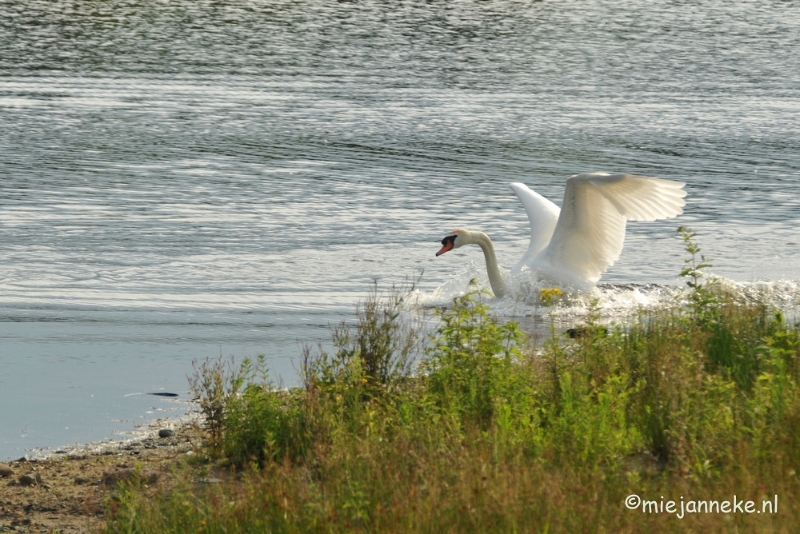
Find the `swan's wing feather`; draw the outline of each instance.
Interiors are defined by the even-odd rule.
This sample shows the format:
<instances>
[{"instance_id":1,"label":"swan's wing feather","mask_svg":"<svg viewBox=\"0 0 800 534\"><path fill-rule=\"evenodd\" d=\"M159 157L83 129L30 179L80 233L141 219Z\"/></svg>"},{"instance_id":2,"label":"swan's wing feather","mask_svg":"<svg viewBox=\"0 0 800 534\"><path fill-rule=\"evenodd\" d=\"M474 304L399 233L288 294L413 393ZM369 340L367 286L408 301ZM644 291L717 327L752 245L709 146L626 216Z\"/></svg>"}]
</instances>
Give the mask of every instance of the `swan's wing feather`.
<instances>
[{"instance_id":1,"label":"swan's wing feather","mask_svg":"<svg viewBox=\"0 0 800 534\"><path fill-rule=\"evenodd\" d=\"M627 220L652 220L672 217L680 214L685 203L682 183L659 179L629 175L614 175L594 173L574 176L567 181L562 210L551 241L544 253L544 258L555 271L566 271L592 283L598 282L601 274L619 258L623 247Z\"/></svg>"},{"instance_id":2,"label":"swan's wing feather","mask_svg":"<svg viewBox=\"0 0 800 534\"><path fill-rule=\"evenodd\" d=\"M589 180L577 180L573 176L567 182L561 213L553 236L545 252L545 259L556 273L576 276L588 282L595 283L606 269L615 262L621 252L624 241L626 220L612 203Z\"/></svg>"},{"instance_id":3,"label":"swan's wing feather","mask_svg":"<svg viewBox=\"0 0 800 534\"><path fill-rule=\"evenodd\" d=\"M531 235L528 249L523 257L514 268L513 271L517 271L545 248L550 241L558 221L560 210L558 206L541 195L530 189L523 183L513 183L509 185L525 208L529 220Z\"/></svg>"},{"instance_id":4,"label":"swan's wing feather","mask_svg":"<svg viewBox=\"0 0 800 534\"><path fill-rule=\"evenodd\" d=\"M686 193L683 189L685 183L655 178L623 174L612 175L597 173L574 176L570 180L586 182L590 183L595 187L616 207L620 214L630 220L636 220L649 221L673 217L682 214Z\"/></svg>"}]
</instances>

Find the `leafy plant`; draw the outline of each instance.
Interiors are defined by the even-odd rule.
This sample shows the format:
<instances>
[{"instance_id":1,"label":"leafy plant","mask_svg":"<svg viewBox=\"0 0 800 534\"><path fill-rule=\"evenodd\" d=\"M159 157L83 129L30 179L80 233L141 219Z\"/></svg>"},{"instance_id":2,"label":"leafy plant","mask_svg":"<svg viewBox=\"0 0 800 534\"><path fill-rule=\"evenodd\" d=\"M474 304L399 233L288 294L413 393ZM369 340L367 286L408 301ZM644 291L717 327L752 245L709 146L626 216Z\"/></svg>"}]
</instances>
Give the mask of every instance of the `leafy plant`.
<instances>
[{"instance_id":1,"label":"leafy plant","mask_svg":"<svg viewBox=\"0 0 800 534\"><path fill-rule=\"evenodd\" d=\"M379 294L375 280L363 304L356 308L356 322L353 326L345 321L332 329L332 340L336 351L332 356L320 349L316 354L309 348L305 348L302 369L303 382L306 389L339 383L362 384L372 391L398 382L410 376L420 340L418 325L403 321L400 316L406 294L413 290L414 286L399 288L393 286L389 293Z\"/></svg>"},{"instance_id":2,"label":"leafy plant","mask_svg":"<svg viewBox=\"0 0 800 534\"><path fill-rule=\"evenodd\" d=\"M689 256L684 259L684 266L681 270L679 276L686 279L686 283L690 290L689 297L691 310L695 319L702 323L707 324L715 319L715 305L719 303L717 296L710 284L701 280L705 275L705 270L713 266L711 261L704 256L698 243L694 239L697 235L686 226L680 226L677 231L684 243L684 247Z\"/></svg>"},{"instance_id":3,"label":"leafy plant","mask_svg":"<svg viewBox=\"0 0 800 534\"><path fill-rule=\"evenodd\" d=\"M362 306L347 333L333 333L335 351L330 355L306 348L302 388L285 391L270 387L264 358L235 365L233 360L212 360L196 366L193 389L216 437L208 442L223 463L234 464L236 472L222 483L198 485L193 465L173 472L178 481L162 489L127 488L108 510L108 532L573 532L792 531L800 521L800 507L782 506L778 514L688 514L679 522L660 514L635 513L624 508L625 497L746 495L759 500L766 491L789 503L800 500L797 472L800 468L800 329L764 305L737 305L715 293L716 301L690 301L681 308L649 312L624 326L600 327L600 308L594 303L579 336L553 335L537 353L528 352L518 325L492 316L480 293L470 293L437 313L439 320L416 373L404 358L405 336L397 299L381 297L375 307ZM687 272L691 291L705 290L706 283Z\"/></svg>"},{"instance_id":4,"label":"leafy plant","mask_svg":"<svg viewBox=\"0 0 800 534\"><path fill-rule=\"evenodd\" d=\"M201 362L194 360L192 364L194 372L188 379L194 402L199 406L208 435L209 450L214 454L220 454L225 428L225 418L228 407L240 392L247 379L253 370L250 360L245 360L241 365L237 366L233 357L225 360L221 355L215 359L207 359Z\"/></svg>"},{"instance_id":5,"label":"leafy plant","mask_svg":"<svg viewBox=\"0 0 800 534\"><path fill-rule=\"evenodd\" d=\"M452 307L436 312L441 323L431 340L422 369L427 375L428 389L441 407L446 410L453 409L464 419L485 428L493 419L498 401L508 397L508 392L513 382L514 365L522 354L520 348L524 338L516 322L500 324L497 318L489 315L487 305L477 298L482 294L474 291L454 300Z\"/></svg>"}]
</instances>

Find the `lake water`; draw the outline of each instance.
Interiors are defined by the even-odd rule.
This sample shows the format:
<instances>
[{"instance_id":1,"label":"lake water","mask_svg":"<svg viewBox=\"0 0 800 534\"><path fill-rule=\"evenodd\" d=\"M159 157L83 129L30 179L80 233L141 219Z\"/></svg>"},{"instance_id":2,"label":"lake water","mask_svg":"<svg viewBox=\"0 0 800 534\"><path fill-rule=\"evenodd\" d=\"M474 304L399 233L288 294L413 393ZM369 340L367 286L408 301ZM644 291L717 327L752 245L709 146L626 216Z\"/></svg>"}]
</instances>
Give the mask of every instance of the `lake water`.
<instances>
[{"instance_id":1,"label":"lake water","mask_svg":"<svg viewBox=\"0 0 800 534\"><path fill-rule=\"evenodd\" d=\"M446 302L483 271L481 250L466 248L435 259L441 238L455 226L484 230L494 238L501 264L510 268L527 249L528 218L507 184L519 180L559 203L567 176L592 171L629 172L685 181L688 205L679 220L630 224L623 256L603 277L602 304L611 318L674 294L684 254L674 229L681 223L693 227L716 272L747 293L771 288L778 303L790 307L800 300L800 61L800 3L793 1L428 2L210 1L0 1L0 354L0 460L32 453L29 449L123 437L138 424L184 411L185 405L146 393L175 392L184 400L193 358L268 355L276 382L294 386L300 345L328 339L328 326L348 317L375 277L383 287L423 273L417 295L422 306ZM530 301L505 299L493 305L500 315L524 318L531 313Z\"/></svg>"}]
</instances>

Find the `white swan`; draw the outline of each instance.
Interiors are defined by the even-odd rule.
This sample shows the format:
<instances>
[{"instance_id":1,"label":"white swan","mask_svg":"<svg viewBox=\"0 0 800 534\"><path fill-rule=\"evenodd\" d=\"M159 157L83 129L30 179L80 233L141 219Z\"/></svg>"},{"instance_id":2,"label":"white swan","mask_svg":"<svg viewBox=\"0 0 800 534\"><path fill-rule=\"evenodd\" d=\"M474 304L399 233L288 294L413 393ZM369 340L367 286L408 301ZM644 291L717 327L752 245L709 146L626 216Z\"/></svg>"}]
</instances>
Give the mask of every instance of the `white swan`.
<instances>
[{"instance_id":1,"label":"white swan","mask_svg":"<svg viewBox=\"0 0 800 534\"><path fill-rule=\"evenodd\" d=\"M573 176L567 180L562 209L521 183L512 183L511 187L525 207L531 227L531 240L527 251L511 272L515 274L526 268L536 271L542 276L559 284L581 290L591 289L605 272L619 257L623 247L627 220L649 221L674 217L682 213L685 200L684 183L656 178L622 174L590 173ZM505 275L498 265L492 242L486 233L456 229L444 238L438 256L452 249L471 244L478 244L484 252L491 287L497 297L506 296L509 291L505 281Z\"/></svg>"}]
</instances>

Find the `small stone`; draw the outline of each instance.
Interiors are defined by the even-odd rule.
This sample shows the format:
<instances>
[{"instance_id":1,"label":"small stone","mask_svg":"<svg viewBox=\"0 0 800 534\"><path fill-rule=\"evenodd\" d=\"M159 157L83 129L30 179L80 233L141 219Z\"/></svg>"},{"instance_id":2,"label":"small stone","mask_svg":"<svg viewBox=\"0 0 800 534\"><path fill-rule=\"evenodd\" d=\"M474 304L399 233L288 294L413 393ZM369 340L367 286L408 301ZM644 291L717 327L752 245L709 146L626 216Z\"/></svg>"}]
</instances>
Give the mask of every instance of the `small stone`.
<instances>
[{"instance_id":1,"label":"small stone","mask_svg":"<svg viewBox=\"0 0 800 534\"><path fill-rule=\"evenodd\" d=\"M74 481L76 485L80 485L87 484L89 481L90 480L86 478L81 476L79 476L75 478Z\"/></svg>"},{"instance_id":2,"label":"small stone","mask_svg":"<svg viewBox=\"0 0 800 534\"><path fill-rule=\"evenodd\" d=\"M159 430L158 434L160 438L166 438L171 437L174 435L174 431L170 429L162 429L160 430Z\"/></svg>"},{"instance_id":3,"label":"small stone","mask_svg":"<svg viewBox=\"0 0 800 534\"><path fill-rule=\"evenodd\" d=\"M32 486L36 485L41 481L41 477L34 473L23 475L19 478L19 484L22 486Z\"/></svg>"},{"instance_id":4,"label":"small stone","mask_svg":"<svg viewBox=\"0 0 800 534\"><path fill-rule=\"evenodd\" d=\"M0 464L0 478L5 478L10 477L14 475L14 472L10 467Z\"/></svg>"}]
</instances>

